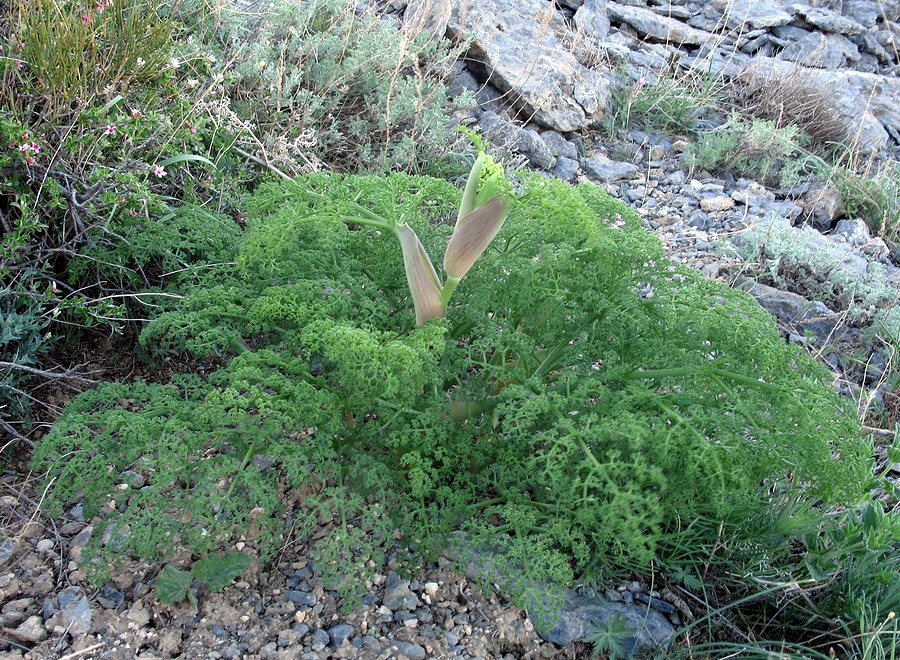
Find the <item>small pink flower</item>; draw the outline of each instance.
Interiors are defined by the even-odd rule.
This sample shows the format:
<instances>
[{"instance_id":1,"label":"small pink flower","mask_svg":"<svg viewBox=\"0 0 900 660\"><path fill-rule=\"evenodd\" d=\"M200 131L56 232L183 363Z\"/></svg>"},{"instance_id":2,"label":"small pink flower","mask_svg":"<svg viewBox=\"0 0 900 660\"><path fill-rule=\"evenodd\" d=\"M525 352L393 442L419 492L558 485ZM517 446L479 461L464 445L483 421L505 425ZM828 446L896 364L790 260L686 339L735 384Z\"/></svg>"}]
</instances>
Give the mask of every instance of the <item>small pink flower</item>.
<instances>
[{"instance_id":1,"label":"small pink flower","mask_svg":"<svg viewBox=\"0 0 900 660\"><path fill-rule=\"evenodd\" d=\"M153 168L153 173L156 177L160 178L166 175L166 171L163 166L157 166L154 170Z\"/></svg>"},{"instance_id":2,"label":"small pink flower","mask_svg":"<svg viewBox=\"0 0 900 660\"><path fill-rule=\"evenodd\" d=\"M96 6L96 10L98 13L102 13L105 9L109 8L109 7L111 3L100 1Z\"/></svg>"},{"instance_id":3,"label":"small pink flower","mask_svg":"<svg viewBox=\"0 0 900 660\"><path fill-rule=\"evenodd\" d=\"M57 292L57 284L55 281L51 281L51 292L54 294L58 293Z\"/></svg>"},{"instance_id":4,"label":"small pink flower","mask_svg":"<svg viewBox=\"0 0 900 660\"><path fill-rule=\"evenodd\" d=\"M642 76L637 80L636 84L638 87L642 87L646 86L649 82L647 78L648 77Z\"/></svg>"},{"instance_id":5,"label":"small pink flower","mask_svg":"<svg viewBox=\"0 0 900 660\"><path fill-rule=\"evenodd\" d=\"M81 15L81 21L82 25L86 26L92 22L93 18L90 14L85 13Z\"/></svg>"},{"instance_id":6,"label":"small pink flower","mask_svg":"<svg viewBox=\"0 0 900 660\"><path fill-rule=\"evenodd\" d=\"M142 112L137 108L132 108L130 109L131 117L134 119L138 118L142 116Z\"/></svg>"},{"instance_id":7,"label":"small pink flower","mask_svg":"<svg viewBox=\"0 0 900 660\"><path fill-rule=\"evenodd\" d=\"M134 209L129 209L128 212L131 217L133 217L137 216L137 211Z\"/></svg>"},{"instance_id":8,"label":"small pink flower","mask_svg":"<svg viewBox=\"0 0 900 660\"><path fill-rule=\"evenodd\" d=\"M107 125L104 130L103 132L105 135L109 135L111 136L116 134L116 129L115 125Z\"/></svg>"},{"instance_id":9,"label":"small pink flower","mask_svg":"<svg viewBox=\"0 0 900 660\"><path fill-rule=\"evenodd\" d=\"M34 159L32 157L28 156L27 155L24 159L27 165L31 165L34 163Z\"/></svg>"}]
</instances>

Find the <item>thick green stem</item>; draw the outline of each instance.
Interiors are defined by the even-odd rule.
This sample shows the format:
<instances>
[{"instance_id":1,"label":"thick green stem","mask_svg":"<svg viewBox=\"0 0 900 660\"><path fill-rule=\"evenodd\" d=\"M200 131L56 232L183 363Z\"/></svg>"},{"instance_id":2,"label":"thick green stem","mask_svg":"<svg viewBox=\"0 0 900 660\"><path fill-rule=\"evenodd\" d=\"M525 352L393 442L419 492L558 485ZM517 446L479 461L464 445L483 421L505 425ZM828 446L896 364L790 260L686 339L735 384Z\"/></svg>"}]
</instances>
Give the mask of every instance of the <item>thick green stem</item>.
<instances>
[{"instance_id":1,"label":"thick green stem","mask_svg":"<svg viewBox=\"0 0 900 660\"><path fill-rule=\"evenodd\" d=\"M445 310L448 304L450 298L455 290L456 287L461 280L461 278L448 277L442 288L442 300Z\"/></svg>"}]
</instances>

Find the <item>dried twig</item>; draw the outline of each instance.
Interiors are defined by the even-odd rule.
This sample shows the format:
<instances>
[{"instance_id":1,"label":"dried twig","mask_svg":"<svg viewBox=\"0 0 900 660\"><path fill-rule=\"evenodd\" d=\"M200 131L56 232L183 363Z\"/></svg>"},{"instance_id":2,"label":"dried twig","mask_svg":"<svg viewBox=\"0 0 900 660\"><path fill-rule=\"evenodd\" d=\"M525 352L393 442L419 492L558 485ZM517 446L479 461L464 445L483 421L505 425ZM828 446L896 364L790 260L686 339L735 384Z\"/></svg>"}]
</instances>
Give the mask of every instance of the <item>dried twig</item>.
<instances>
[{"instance_id":1,"label":"dried twig","mask_svg":"<svg viewBox=\"0 0 900 660\"><path fill-rule=\"evenodd\" d=\"M70 380L87 384L95 384L97 381L85 378L74 369L62 371L49 371L5 361L0 361L0 368L5 368L17 370L50 379Z\"/></svg>"},{"instance_id":2,"label":"dried twig","mask_svg":"<svg viewBox=\"0 0 900 660\"><path fill-rule=\"evenodd\" d=\"M253 161L262 166L267 168L284 179L290 181L294 180L290 176L283 172L279 169L259 157L236 146L231 148L240 155Z\"/></svg>"},{"instance_id":3,"label":"dried twig","mask_svg":"<svg viewBox=\"0 0 900 660\"><path fill-rule=\"evenodd\" d=\"M12 426L0 417L0 427L8 433L15 439L30 448L34 448L34 443L25 436L21 434Z\"/></svg>"}]
</instances>

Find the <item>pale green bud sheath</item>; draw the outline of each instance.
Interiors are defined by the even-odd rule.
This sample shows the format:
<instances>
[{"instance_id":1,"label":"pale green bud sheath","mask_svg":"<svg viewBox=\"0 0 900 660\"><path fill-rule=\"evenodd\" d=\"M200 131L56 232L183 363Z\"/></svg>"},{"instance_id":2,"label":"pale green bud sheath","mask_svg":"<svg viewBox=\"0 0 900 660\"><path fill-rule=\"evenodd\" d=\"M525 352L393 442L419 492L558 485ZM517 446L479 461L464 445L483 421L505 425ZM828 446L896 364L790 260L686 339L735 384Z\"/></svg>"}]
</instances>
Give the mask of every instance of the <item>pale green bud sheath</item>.
<instances>
[{"instance_id":1,"label":"pale green bud sheath","mask_svg":"<svg viewBox=\"0 0 900 660\"><path fill-rule=\"evenodd\" d=\"M480 152L470 172L463 194L457 218L457 223L476 207L476 196L478 189L482 171L487 157L485 153Z\"/></svg>"},{"instance_id":2,"label":"pale green bud sheath","mask_svg":"<svg viewBox=\"0 0 900 660\"><path fill-rule=\"evenodd\" d=\"M448 287L453 280L457 282L462 279L488 246L502 227L509 210L508 202L500 196L495 196L469 213L458 222L449 242L444 259L444 269L448 276ZM450 294L445 294L445 300Z\"/></svg>"},{"instance_id":3,"label":"pale green bud sheath","mask_svg":"<svg viewBox=\"0 0 900 660\"><path fill-rule=\"evenodd\" d=\"M442 288L439 277L424 247L418 237L408 224L404 223L396 227L395 232L401 245L406 275L414 305L417 325L423 325L429 318L443 317L445 306L442 294Z\"/></svg>"}]
</instances>

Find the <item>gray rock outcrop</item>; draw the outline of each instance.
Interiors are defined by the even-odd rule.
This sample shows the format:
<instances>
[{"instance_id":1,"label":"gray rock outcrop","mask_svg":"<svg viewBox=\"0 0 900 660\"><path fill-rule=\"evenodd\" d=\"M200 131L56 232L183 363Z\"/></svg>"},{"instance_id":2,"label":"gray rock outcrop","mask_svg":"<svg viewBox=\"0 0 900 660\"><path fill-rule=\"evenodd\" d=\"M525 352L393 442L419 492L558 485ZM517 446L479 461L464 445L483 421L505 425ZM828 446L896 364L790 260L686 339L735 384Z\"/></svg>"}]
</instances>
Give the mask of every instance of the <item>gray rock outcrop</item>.
<instances>
[{"instance_id":1,"label":"gray rock outcrop","mask_svg":"<svg viewBox=\"0 0 900 660\"><path fill-rule=\"evenodd\" d=\"M454 0L447 33L456 38L471 40L471 56L482 62L490 83L508 94L508 100L521 117L546 127L565 132L579 130L595 124L604 116L610 99L609 84L602 74L581 64L564 43L571 32L554 4L539 0Z\"/></svg>"}]
</instances>

